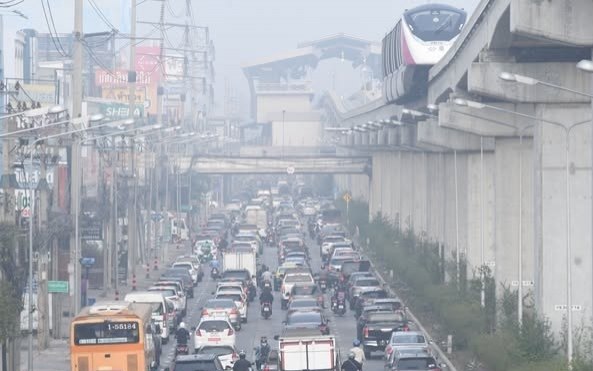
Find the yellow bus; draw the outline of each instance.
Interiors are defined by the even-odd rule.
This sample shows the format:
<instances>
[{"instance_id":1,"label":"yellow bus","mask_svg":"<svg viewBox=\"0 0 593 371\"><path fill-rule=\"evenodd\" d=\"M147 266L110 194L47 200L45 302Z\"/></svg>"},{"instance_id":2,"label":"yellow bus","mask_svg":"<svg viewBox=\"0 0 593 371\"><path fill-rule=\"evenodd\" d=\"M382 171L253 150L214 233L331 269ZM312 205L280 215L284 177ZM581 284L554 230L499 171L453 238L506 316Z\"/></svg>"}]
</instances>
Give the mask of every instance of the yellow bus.
<instances>
[{"instance_id":1,"label":"yellow bus","mask_svg":"<svg viewBox=\"0 0 593 371\"><path fill-rule=\"evenodd\" d=\"M102 302L83 308L72 322L70 330L71 371L157 371L157 353L159 328L154 326L151 319L153 309L151 304L119 302Z\"/></svg>"}]
</instances>

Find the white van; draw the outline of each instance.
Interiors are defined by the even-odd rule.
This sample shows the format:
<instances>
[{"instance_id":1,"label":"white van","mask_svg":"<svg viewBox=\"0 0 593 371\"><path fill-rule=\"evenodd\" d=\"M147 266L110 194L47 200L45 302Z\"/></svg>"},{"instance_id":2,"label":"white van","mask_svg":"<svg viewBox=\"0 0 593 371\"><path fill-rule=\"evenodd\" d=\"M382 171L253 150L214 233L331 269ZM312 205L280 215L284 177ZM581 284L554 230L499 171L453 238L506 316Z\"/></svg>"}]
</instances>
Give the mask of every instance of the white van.
<instances>
[{"instance_id":1,"label":"white van","mask_svg":"<svg viewBox=\"0 0 593 371\"><path fill-rule=\"evenodd\" d=\"M178 241L185 241L189 240L189 229L184 218L180 217L172 218L170 222L171 222L171 233L175 242Z\"/></svg>"},{"instance_id":2,"label":"white van","mask_svg":"<svg viewBox=\"0 0 593 371\"><path fill-rule=\"evenodd\" d=\"M152 316L154 323L160 327L161 333L162 343L165 344L169 341L169 322L167 316L167 306L165 297L162 292L148 291L138 291L126 294L124 301L135 303L143 303L156 304L153 311Z\"/></svg>"}]
</instances>

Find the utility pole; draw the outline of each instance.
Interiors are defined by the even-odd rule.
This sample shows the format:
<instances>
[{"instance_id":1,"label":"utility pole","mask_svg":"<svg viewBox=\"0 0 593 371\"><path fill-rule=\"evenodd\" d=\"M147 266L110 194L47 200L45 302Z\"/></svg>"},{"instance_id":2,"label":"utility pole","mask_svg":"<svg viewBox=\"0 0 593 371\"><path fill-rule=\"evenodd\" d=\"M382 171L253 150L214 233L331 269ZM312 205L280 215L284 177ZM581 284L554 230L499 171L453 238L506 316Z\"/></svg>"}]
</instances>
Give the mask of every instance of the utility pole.
<instances>
[{"instance_id":1,"label":"utility pole","mask_svg":"<svg viewBox=\"0 0 593 371\"><path fill-rule=\"evenodd\" d=\"M131 139L131 164L132 188L133 193L132 198L128 197L128 268L133 276L136 274L137 255L138 249L137 238L136 202L136 184L137 180L135 172L135 143ZM136 41L136 0L131 0L131 23L130 67L128 74L129 92L129 112L130 118L134 119L136 91L136 49L135 45ZM128 182L128 187L131 185Z\"/></svg>"},{"instance_id":2,"label":"utility pole","mask_svg":"<svg viewBox=\"0 0 593 371\"><path fill-rule=\"evenodd\" d=\"M72 219L75 225L74 234L70 240L70 262L69 267L71 287L71 296L73 300L71 304L71 316L76 315L80 310L80 286L79 253L80 249L79 228L80 183L80 168L79 164L80 158L80 141L74 141L71 150L70 167L71 171L70 178L71 182L70 191L70 211ZM83 87L82 82L83 57L82 48L83 26L83 0L75 0L74 15L74 28L72 84L72 117L81 117L82 109ZM32 354L30 354L30 365L32 371Z\"/></svg>"}]
</instances>

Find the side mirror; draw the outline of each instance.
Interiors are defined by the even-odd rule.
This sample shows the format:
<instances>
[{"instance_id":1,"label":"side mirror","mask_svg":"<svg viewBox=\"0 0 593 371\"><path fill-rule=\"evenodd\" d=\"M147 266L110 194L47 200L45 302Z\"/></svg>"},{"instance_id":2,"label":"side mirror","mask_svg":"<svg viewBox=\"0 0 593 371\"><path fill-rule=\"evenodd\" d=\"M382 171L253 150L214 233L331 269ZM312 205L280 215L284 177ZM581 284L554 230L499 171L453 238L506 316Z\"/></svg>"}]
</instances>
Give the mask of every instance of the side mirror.
<instances>
[{"instance_id":1,"label":"side mirror","mask_svg":"<svg viewBox=\"0 0 593 371\"><path fill-rule=\"evenodd\" d=\"M287 324L287 321L282 321L282 324L285 325Z\"/></svg>"},{"instance_id":2,"label":"side mirror","mask_svg":"<svg viewBox=\"0 0 593 371\"><path fill-rule=\"evenodd\" d=\"M275 340L279 340L279 335L274 335L273 339Z\"/></svg>"},{"instance_id":3,"label":"side mirror","mask_svg":"<svg viewBox=\"0 0 593 371\"><path fill-rule=\"evenodd\" d=\"M196 328L197 327L193 326L190 328L192 332L196 330Z\"/></svg>"},{"instance_id":4,"label":"side mirror","mask_svg":"<svg viewBox=\"0 0 593 371\"><path fill-rule=\"evenodd\" d=\"M215 295L215 292L213 291L212 290L211 295Z\"/></svg>"},{"instance_id":5,"label":"side mirror","mask_svg":"<svg viewBox=\"0 0 593 371\"><path fill-rule=\"evenodd\" d=\"M323 265L322 263L321 268L323 271L326 267L326 265L324 264Z\"/></svg>"}]
</instances>

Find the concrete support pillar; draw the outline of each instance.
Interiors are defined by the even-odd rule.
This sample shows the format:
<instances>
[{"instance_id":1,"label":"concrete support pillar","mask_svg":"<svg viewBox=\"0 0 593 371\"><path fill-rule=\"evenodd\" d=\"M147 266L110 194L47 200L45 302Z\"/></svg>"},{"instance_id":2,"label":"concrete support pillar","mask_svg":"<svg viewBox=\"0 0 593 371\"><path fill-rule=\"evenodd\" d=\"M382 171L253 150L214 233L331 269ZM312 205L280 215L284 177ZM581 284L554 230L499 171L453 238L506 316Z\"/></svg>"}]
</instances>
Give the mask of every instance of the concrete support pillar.
<instances>
[{"instance_id":1,"label":"concrete support pillar","mask_svg":"<svg viewBox=\"0 0 593 371\"><path fill-rule=\"evenodd\" d=\"M589 104L574 105L562 104L538 106L538 115L548 120L560 122L566 127L573 127L568 137L568 183L570 190L569 210L570 214L569 230L572 255L567 257L566 206L567 201L566 182L566 131L559 127L546 123L539 123L534 146L536 158L541 162L535 180L536 188L535 230L541 234L541 239L536 240L535 247L541 241L540 249L536 253L536 268L539 272L535 283L537 290L536 302L542 314L551 320L553 328L556 332L560 332L566 311L558 307L566 304L568 263L572 272L572 307L574 331L588 323L592 315L593 300L591 290L592 255L590 226L592 222L591 203L591 112Z\"/></svg>"}]
</instances>

